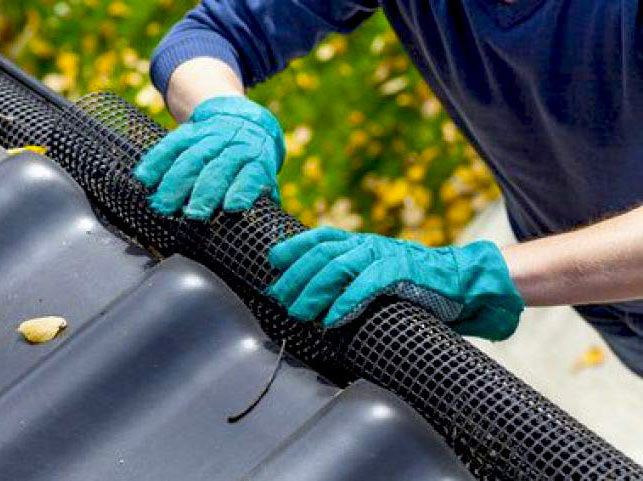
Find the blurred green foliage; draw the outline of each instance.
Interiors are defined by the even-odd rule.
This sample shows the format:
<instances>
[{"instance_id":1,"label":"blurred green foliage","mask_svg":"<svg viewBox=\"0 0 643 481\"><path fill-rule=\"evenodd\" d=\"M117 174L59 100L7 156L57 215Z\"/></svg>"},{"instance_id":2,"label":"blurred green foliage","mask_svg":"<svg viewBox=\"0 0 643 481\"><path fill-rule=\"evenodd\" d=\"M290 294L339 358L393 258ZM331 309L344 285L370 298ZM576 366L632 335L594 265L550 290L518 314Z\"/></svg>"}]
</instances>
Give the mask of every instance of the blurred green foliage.
<instances>
[{"instance_id":1,"label":"blurred green foliage","mask_svg":"<svg viewBox=\"0 0 643 481\"><path fill-rule=\"evenodd\" d=\"M294 61L288 69L250 92L251 97L269 107L279 116L286 134L289 154L280 178L284 208L307 224L330 223L344 228L371 231L413 239L433 246L450 242L475 213L499 195L497 188L484 164L459 133L412 65L382 14L377 14L350 36L331 36L305 58ZM151 52L167 30L194 4L194 0L66 0L23 0L19 2L4 2L0 7L0 50L49 86L73 99L94 90L113 90L136 104L158 121L171 127L172 123L159 94L152 87L147 74Z\"/></svg>"}]
</instances>

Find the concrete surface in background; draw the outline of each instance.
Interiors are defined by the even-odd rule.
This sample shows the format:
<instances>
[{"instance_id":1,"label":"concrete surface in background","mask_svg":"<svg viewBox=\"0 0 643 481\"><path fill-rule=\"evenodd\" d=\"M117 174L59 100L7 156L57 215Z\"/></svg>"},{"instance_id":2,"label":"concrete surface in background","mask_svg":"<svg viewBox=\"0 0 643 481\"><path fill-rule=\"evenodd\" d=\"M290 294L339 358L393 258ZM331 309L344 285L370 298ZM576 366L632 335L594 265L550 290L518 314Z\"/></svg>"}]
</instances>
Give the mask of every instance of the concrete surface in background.
<instances>
[{"instance_id":1,"label":"concrete surface in background","mask_svg":"<svg viewBox=\"0 0 643 481\"><path fill-rule=\"evenodd\" d=\"M643 465L643 379L634 374L621 364L593 328L569 307L529 308L523 314L520 325L515 335L506 342L495 343L469 338L474 344L508 369L639 463ZM478 216L461 236L460 243L482 238L494 241L502 246L514 242L502 203L496 203ZM589 348L594 345L599 346L606 354L604 363L580 370L574 368L575 361Z\"/></svg>"}]
</instances>

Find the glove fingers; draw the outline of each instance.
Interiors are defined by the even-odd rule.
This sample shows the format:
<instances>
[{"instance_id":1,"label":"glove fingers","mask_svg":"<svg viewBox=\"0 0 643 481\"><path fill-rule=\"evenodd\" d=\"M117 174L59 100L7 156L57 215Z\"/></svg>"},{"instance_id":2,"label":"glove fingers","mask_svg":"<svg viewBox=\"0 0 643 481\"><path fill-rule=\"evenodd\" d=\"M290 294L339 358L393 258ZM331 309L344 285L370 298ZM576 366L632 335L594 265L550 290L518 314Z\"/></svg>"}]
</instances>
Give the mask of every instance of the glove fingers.
<instances>
[{"instance_id":1,"label":"glove fingers","mask_svg":"<svg viewBox=\"0 0 643 481\"><path fill-rule=\"evenodd\" d=\"M224 146L221 138L213 137L206 137L182 153L167 172L163 178L156 192L151 196L152 208L165 215L172 214L182 206L190 194L199 175L206 164L220 153Z\"/></svg>"},{"instance_id":2,"label":"glove fingers","mask_svg":"<svg viewBox=\"0 0 643 481\"><path fill-rule=\"evenodd\" d=\"M319 227L321 228L312 229L285 240L271 248L268 259L273 267L281 270L285 269L311 249L322 242L337 241L347 240L353 234L331 227Z\"/></svg>"},{"instance_id":3,"label":"glove fingers","mask_svg":"<svg viewBox=\"0 0 643 481\"><path fill-rule=\"evenodd\" d=\"M215 209L220 207L228 189L241 168L247 161L247 146L242 143L236 143L227 147L214 159L205 166L197 178L188 204L184 210L186 217L205 221L211 217Z\"/></svg>"},{"instance_id":4,"label":"glove fingers","mask_svg":"<svg viewBox=\"0 0 643 481\"><path fill-rule=\"evenodd\" d=\"M253 160L244 166L234 180L227 192L224 199L223 210L232 212L250 209L261 194L271 192L276 182L274 175L268 172L262 162L258 160Z\"/></svg>"},{"instance_id":5,"label":"glove fingers","mask_svg":"<svg viewBox=\"0 0 643 481\"><path fill-rule=\"evenodd\" d=\"M283 305L287 307L291 305L301 292L309 281L331 261L336 257L348 252L356 246L356 240L350 239L343 241L332 241L320 243L305 253L288 268L273 286L268 289L268 294L275 298ZM309 319L304 315L300 316L294 316L300 319Z\"/></svg>"},{"instance_id":6,"label":"glove fingers","mask_svg":"<svg viewBox=\"0 0 643 481\"><path fill-rule=\"evenodd\" d=\"M360 274L356 278L346 289L343 294L336 299L323 321L324 326L329 327L335 327L341 324L342 319L363 302L375 296L377 292L381 291L397 280L386 267L386 259L380 259L369 266Z\"/></svg>"},{"instance_id":7,"label":"glove fingers","mask_svg":"<svg viewBox=\"0 0 643 481\"><path fill-rule=\"evenodd\" d=\"M176 159L181 153L203 137L196 132L194 124L189 123L182 125L175 130L166 135L163 139L144 155L140 162L134 170L134 176L147 187L152 187L159 183L165 174L170 168Z\"/></svg>"},{"instance_id":8,"label":"glove fingers","mask_svg":"<svg viewBox=\"0 0 643 481\"><path fill-rule=\"evenodd\" d=\"M370 250L357 247L335 258L318 272L307 284L290 308L289 313L297 318L315 319L335 301L341 294L344 288L374 261Z\"/></svg>"}]
</instances>

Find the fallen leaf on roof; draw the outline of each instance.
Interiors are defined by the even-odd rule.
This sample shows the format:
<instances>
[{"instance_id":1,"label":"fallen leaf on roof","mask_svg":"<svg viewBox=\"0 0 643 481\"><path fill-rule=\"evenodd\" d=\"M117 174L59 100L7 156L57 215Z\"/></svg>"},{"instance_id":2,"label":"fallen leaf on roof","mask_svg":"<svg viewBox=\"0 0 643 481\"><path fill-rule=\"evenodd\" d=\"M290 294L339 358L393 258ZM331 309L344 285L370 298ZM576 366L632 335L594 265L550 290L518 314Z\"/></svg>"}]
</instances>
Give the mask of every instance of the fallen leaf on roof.
<instances>
[{"instance_id":1,"label":"fallen leaf on roof","mask_svg":"<svg viewBox=\"0 0 643 481\"><path fill-rule=\"evenodd\" d=\"M577 358L574 362L572 366L572 370L577 372L588 368L592 368L603 364L606 358L604 350L601 347L593 345L595 346L591 346Z\"/></svg>"},{"instance_id":2,"label":"fallen leaf on roof","mask_svg":"<svg viewBox=\"0 0 643 481\"><path fill-rule=\"evenodd\" d=\"M29 145L18 148L12 148L7 150L9 155L17 154L27 152L32 152L43 155L48 151L48 148L44 146Z\"/></svg>"},{"instance_id":3,"label":"fallen leaf on roof","mask_svg":"<svg viewBox=\"0 0 643 481\"><path fill-rule=\"evenodd\" d=\"M29 343L43 343L51 340L62 330L67 326L67 322L63 317L50 316L45 317L35 318L22 322L17 329Z\"/></svg>"}]
</instances>

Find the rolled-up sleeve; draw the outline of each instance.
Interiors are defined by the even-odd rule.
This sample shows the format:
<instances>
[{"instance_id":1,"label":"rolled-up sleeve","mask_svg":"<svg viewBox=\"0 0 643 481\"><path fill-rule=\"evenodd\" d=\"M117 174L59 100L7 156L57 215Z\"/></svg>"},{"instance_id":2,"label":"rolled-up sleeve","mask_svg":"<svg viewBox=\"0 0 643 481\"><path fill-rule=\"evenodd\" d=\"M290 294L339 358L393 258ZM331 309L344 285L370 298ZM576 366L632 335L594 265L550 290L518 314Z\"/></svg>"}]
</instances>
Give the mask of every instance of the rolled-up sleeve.
<instances>
[{"instance_id":1,"label":"rolled-up sleeve","mask_svg":"<svg viewBox=\"0 0 643 481\"><path fill-rule=\"evenodd\" d=\"M322 39L331 32L347 33L353 30L378 8L380 0L202 0L202 2L173 27L156 49L152 57L151 74L154 85L165 95L171 74L182 63L195 57L213 57L221 60L230 66L243 79L245 86L251 86L284 69L292 59L306 54Z\"/></svg>"}]
</instances>

